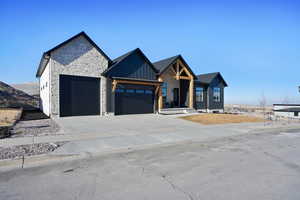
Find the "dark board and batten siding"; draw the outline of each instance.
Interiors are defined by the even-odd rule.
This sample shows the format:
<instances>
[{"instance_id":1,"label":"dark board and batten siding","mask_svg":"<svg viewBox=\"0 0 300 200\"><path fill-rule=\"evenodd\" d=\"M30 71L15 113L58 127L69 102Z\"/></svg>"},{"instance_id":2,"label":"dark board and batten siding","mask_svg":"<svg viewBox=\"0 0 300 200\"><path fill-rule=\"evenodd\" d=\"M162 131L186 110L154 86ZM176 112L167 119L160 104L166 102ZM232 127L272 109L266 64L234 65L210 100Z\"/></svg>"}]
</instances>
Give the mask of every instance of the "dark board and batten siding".
<instances>
[{"instance_id":1,"label":"dark board and batten siding","mask_svg":"<svg viewBox=\"0 0 300 200\"><path fill-rule=\"evenodd\" d=\"M149 63L147 62L146 61L141 54L137 52L132 54L128 56L123 60L119 63L118 63L116 67L112 68L109 72L109 76L114 77L122 77L140 79L152 80L156 80L156 73Z\"/></svg>"},{"instance_id":2,"label":"dark board and batten siding","mask_svg":"<svg viewBox=\"0 0 300 200\"><path fill-rule=\"evenodd\" d=\"M194 84L194 107L197 109L206 109L207 107L207 85L205 85L199 82L195 81ZM196 99L196 88L198 87L203 88L204 95L203 100L202 102L197 102Z\"/></svg>"},{"instance_id":3,"label":"dark board and batten siding","mask_svg":"<svg viewBox=\"0 0 300 200\"><path fill-rule=\"evenodd\" d=\"M208 90L209 100L209 108L210 110L215 109L224 109L224 85L222 80L218 77L216 77L211 83L209 86ZM216 87L220 88L220 100L219 102L215 102L213 98L213 88L214 88Z\"/></svg>"}]
</instances>

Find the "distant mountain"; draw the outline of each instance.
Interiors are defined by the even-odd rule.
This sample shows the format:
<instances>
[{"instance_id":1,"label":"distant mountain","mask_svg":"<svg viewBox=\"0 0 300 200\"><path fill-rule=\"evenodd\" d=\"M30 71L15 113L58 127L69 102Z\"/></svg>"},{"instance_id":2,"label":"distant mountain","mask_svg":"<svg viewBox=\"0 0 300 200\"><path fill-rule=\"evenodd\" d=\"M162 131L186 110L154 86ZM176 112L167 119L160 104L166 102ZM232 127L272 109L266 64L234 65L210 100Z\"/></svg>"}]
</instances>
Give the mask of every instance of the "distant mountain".
<instances>
[{"instance_id":1,"label":"distant mountain","mask_svg":"<svg viewBox=\"0 0 300 200\"><path fill-rule=\"evenodd\" d=\"M16 89L13 87L5 83L0 81L0 107L22 107L25 109L31 109L38 108L39 102L39 98L37 97L32 96L20 90Z\"/></svg>"},{"instance_id":2,"label":"distant mountain","mask_svg":"<svg viewBox=\"0 0 300 200\"><path fill-rule=\"evenodd\" d=\"M20 90L30 95L34 96L38 96L39 94L39 83L37 82L28 82L28 83L12 84L10 85L16 89Z\"/></svg>"}]
</instances>

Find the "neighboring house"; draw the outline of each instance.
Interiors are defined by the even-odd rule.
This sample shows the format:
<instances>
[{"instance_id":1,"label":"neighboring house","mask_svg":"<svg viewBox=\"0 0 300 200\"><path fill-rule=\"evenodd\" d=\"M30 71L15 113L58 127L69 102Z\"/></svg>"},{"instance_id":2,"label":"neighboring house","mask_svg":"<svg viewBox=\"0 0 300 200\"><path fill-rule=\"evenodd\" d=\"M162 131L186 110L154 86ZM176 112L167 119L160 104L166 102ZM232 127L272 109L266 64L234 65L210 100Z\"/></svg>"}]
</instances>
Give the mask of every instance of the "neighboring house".
<instances>
[{"instance_id":1,"label":"neighboring house","mask_svg":"<svg viewBox=\"0 0 300 200\"><path fill-rule=\"evenodd\" d=\"M112 114L116 115L150 113L160 112L163 108L187 108L208 111L222 111L224 108L224 89L227 85L220 73L205 74L197 76L180 55L152 63L139 48L129 52L113 60L111 60L83 31L73 37L44 53L43 55L36 75L39 79L41 103L41 108L45 114L52 117L57 116L98 115Z\"/></svg>"},{"instance_id":2,"label":"neighboring house","mask_svg":"<svg viewBox=\"0 0 300 200\"><path fill-rule=\"evenodd\" d=\"M300 118L300 114L299 116L300 110L300 104L273 104L273 109L274 115L278 117L293 118Z\"/></svg>"}]
</instances>

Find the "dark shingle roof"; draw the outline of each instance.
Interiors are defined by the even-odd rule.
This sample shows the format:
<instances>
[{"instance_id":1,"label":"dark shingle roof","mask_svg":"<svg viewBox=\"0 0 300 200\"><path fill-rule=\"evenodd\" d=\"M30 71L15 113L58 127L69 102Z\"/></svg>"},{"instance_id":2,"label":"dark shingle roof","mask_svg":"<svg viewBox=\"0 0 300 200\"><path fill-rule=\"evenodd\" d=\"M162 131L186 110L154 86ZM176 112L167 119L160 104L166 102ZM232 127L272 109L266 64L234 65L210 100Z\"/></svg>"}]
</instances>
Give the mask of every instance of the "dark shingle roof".
<instances>
[{"instance_id":1,"label":"dark shingle roof","mask_svg":"<svg viewBox=\"0 0 300 200\"><path fill-rule=\"evenodd\" d=\"M153 63L153 64L158 71L159 69L159 72L162 72L170 65L180 56L178 55L176 56L171 57L158 61Z\"/></svg>"},{"instance_id":2,"label":"dark shingle roof","mask_svg":"<svg viewBox=\"0 0 300 200\"><path fill-rule=\"evenodd\" d=\"M119 62L125 58L133 53L134 53L134 51L138 50L136 49L133 50L128 52L114 59L112 63L113 65Z\"/></svg>"},{"instance_id":3,"label":"dark shingle roof","mask_svg":"<svg viewBox=\"0 0 300 200\"><path fill-rule=\"evenodd\" d=\"M206 84L210 84L213 79L220 73L218 72L213 72L215 73L210 73L197 75L198 80L202 83Z\"/></svg>"},{"instance_id":4,"label":"dark shingle roof","mask_svg":"<svg viewBox=\"0 0 300 200\"><path fill-rule=\"evenodd\" d=\"M111 63L111 59L103 52L89 36L83 31L79 33L65 41L59 44L53 48L43 53L36 75L36 77L40 77L43 72L48 62L50 57L50 53L55 50L63 46L73 40L77 38L78 37L82 36L88 40L92 45L94 47L99 51L101 55L102 55L107 59L109 63Z\"/></svg>"},{"instance_id":5,"label":"dark shingle roof","mask_svg":"<svg viewBox=\"0 0 300 200\"><path fill-rule=\"evenodd\" d=\"M214 73L209 73L197 75L197 79L199 79L196 81L204 84L209 84L213 81L215 77L220 76L223 81L225 85L225 87L228 86L227 84L221 75L220 72L212 72Z\"/></svg>"},{"instance_id":6,"label":"dark shingle roof","mask_svg":"<svg viewBox=\"0 0 300 200\"><path fill-rule=\"evenodd\" d=\"M195 79L196 77L196 76L193 72L189 66L185 61L181 55L175 55L177 56L170 57L153 63L154 67L158 70L159 70L159 74L161 74L171 65L178 59L180 59L187 68L191 73L194 77Z\"/></svg>"},{"instance_id":7,"label":"dark shingle roof","mask_svg":"<svg viewBox=\"0 0 300 200\"><path fill-rule=\"evenodd\" d=\"M112 61L112 65L103 72L102 75L105 75L114 68L116 68L120 62L130 55L134 53L137 49L135 49L133 50L128 52L116 58Z\"/></svg>"}]
</instances>

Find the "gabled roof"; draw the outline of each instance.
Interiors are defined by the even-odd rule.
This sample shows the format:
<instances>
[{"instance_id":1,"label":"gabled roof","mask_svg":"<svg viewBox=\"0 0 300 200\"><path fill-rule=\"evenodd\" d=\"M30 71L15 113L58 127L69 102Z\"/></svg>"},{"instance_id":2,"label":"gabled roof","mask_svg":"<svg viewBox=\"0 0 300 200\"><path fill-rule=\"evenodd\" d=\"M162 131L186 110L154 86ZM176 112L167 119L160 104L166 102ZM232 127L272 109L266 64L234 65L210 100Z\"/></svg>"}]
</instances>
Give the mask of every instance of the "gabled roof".
<instances>
[{"instance_id":1,"label":"gabled roof","mask_svg":"<svg viewBox=\"0 0 300 200\"><path fill-rule=\"evenodd\" d=\"M103 52L89 36L83 31L79 33L65 41L59 44L53 48L43 53L36 75L36 77L40 77L43 72L48 62L50 57L50 53L56 50L75 39L81 36L82 36L90 42L94 48L96 48L101 55L105 57L108 61L110 63L112 62L110 58Z\"/></svg>"},{"instance_id":2,"label":"gabled roof","mask_svg":"<svg viewBox=\"0 0 300 200\"><path fill-rule=\"evenodd\" d=\"M170 65L180 56L178 55L171 57L155 62L153 64L158 71L159 69L159 72L162 72Z\"/></svg>"},{"instance_id":3,"label":"gabled roof","mask_svg":"<svg viewBox=\"0 0 300 200\"><path fill-rule=\"evenodd\" d=\"M228 86L224 79L221 75L220 72L212 72L214 73L209 73L197 75L197 79L199 80L195 80L198 82L209 85L217 76L221 76L220 77L223 81L224 82L224 86L226 87Z\"/></svg>"},{"instance_id":4,"label":"gabled roof","mask_svg":"<svg viewBox=\"0 0 300 200\"><path fill-rule=\"evenodd\" d=\"M137 48L124 54L123 55L116 58L112 61L112 65L102 73L102 75L107 76L109 76L110 72L114 69L120 66L119 64L128 57L133 54L140 54L155 72L158 73L158 71L149 60L139 48Z\"/></svg>"},{"instance_id":5,"label":"gabled roof","mask_svg":"<svg viewBox=\"0 0 300 200\"><path fill-rule=\"evenodd\" d=\"M180 59L187 68L191 73L194 77L195 79L196 77L196 76L193 72L189 66L185 61L181 55L175 55L177 56L170 57L153 63L154 67L158 69L159 70L159 74L161 74L165 72L168 68L170 66L175 63L177 59Z\"/></svg>"}]
</instances>

